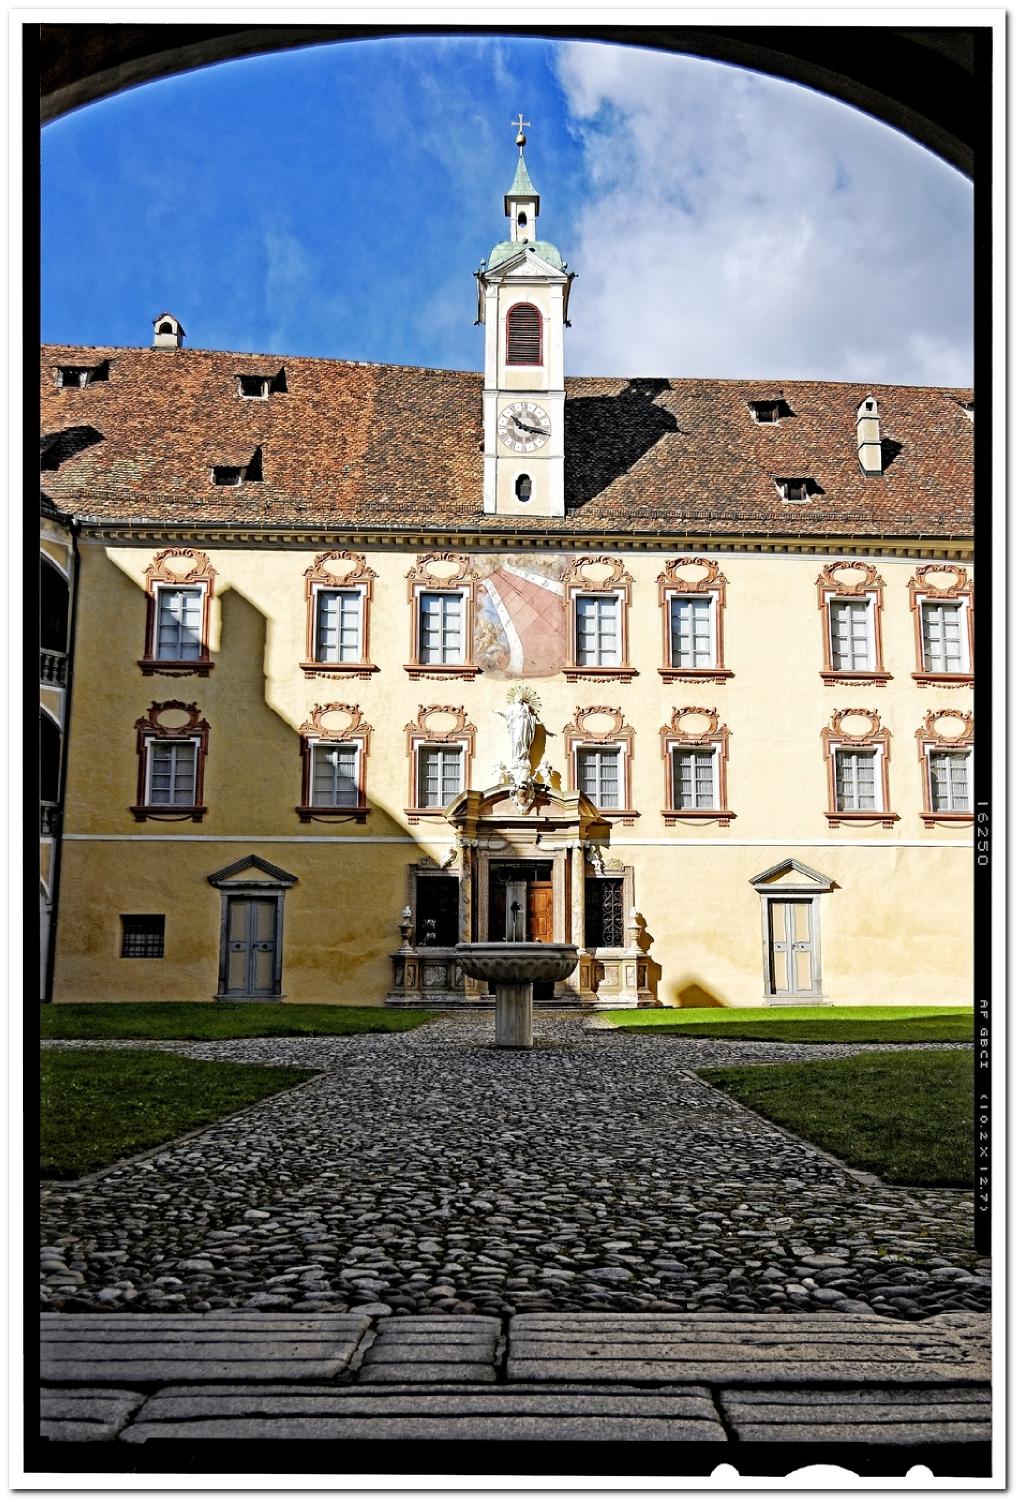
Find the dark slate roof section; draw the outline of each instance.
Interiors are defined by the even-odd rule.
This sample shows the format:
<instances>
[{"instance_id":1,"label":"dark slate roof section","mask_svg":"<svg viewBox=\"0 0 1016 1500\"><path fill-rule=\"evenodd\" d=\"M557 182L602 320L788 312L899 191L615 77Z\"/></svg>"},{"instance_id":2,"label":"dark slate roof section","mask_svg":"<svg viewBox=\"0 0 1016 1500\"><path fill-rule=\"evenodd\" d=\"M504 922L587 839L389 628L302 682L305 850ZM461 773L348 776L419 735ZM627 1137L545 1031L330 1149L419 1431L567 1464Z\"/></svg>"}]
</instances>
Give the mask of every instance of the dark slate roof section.
<instances>
[{"instance_id":1,"label":"dark slate roof section","mask_svg":"<svg viewBox=\"0 0 1016 1500\"><path fill-rule=\"evenodd\" d=\"M577 529L621 535L657 532L967 537L972 530L973 426L960 403L972 399L970 390L823 382L574 377L566 381L566 517L515 522L482 513L481 374L286 356L286 389L258 402L237 396L237 373L262 373L281 357L213 351L43 346L42 426L47 435L94 429L103 438L62 457L59 468L46 476L52 502L79 515L116 521L429 528L552 533ZM857 463L856 410L869 393L878 399L886 466L883 476L865 480ZM263 481L226 489L212 484L212 468L261 448ZM109 380L79 389L58 389L51 380L54 365L110 360ZM782 502L775 479L788 475L814 478L822 493L799 505ZM794 413L777 424L757 424L747 403L780 395Z\"/></svg>"}]
</instances>

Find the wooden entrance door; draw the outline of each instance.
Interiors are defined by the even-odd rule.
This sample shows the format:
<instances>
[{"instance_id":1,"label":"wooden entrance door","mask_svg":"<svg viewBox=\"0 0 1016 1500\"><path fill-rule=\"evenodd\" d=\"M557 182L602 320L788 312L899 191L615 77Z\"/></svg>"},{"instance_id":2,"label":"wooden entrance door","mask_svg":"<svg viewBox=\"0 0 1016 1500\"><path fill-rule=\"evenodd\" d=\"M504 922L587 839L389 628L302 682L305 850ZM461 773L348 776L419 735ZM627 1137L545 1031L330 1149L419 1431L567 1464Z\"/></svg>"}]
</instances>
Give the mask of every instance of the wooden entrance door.
<instances>
[{"instance_id":1,"label":"wooden entrance door","mask_svg":"<svg viewBox=\"0 0 1016 1500\"><path fill-rule=\"evenodd\" d=\"M247 997L268 998L277 994L277 927L278 903L274 898L244 897L229 897L226 936L226 994Z\"/></svg>"},{"instance_id":2,"label":"wooden entrance door","mask_svg":"<svg viewBox=\"0 0 1016 1500\"><path fill-rule=\"evenodd\" d=\"M527 937L530 942L553 942L553 882L534 881L528 883L526 895Z\"/></svg>"},{"instance_id":3,"label":"wooden entrance door","mask_svg":"<svg viewBox=\"0 0 1016 1500\"><path fill-rule=\"evenodd\" d=\"M770 949L769 959L772 994L781 998L814 995L816 991L816 958L813 917L813 903L808 900L774 900L769 903Z\"/></svg>"}]
</instances>

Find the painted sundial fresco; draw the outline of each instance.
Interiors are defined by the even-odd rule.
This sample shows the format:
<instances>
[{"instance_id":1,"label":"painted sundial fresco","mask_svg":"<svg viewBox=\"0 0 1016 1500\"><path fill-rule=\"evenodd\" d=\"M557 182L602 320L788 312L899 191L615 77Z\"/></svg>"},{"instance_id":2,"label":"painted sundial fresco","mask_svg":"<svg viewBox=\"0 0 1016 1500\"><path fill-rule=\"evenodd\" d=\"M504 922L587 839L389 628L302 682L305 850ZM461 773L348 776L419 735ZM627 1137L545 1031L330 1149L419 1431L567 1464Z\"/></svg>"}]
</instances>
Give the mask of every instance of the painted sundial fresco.
<instances>
[{"instance_id":1,"label":"painted sundial fresco","mask_svg":"<svg viewBox=\"0 0 1016 1500\"><path fill-rule=\"evenodd\" d=\"M477 559L477 572L481 579L477 589L475 621L475 659L485 673L503 678L551 676L561 671L565 661L566 643L563 575L568 559L527 554Z\"/></svg>"}]
</instances>

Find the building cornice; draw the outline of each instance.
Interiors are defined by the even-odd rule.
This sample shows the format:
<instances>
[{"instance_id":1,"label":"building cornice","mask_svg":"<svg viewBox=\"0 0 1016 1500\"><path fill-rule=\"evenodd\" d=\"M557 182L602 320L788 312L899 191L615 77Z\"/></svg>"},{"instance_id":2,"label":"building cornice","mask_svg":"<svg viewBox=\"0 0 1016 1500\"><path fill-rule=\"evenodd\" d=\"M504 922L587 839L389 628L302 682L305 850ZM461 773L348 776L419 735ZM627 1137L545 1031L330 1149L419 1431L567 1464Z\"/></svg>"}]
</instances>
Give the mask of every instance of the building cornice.
<instances>
[{"instance_id":1,"label":"building cornice","mask_svg":"<svg viewBox=\"0 0 1016 1500\"><path fill-rule=\"evenodd\" d=\"M701 531L615 532L576 527L546 532L508 528L432 528L383 526L329 527L321 525L211 523L109 520L78 515L82 539L142 547L194 543L205 546L311 549L337 545L364 548L438 550L449 547L491 551L545 551L605 549L653 553L689 548L744 554L831 556L852 555L972 560L974 539L966 535L864 536L842 534L790 536L778 533L732 533Z\"/></svg>"}]
</instances>

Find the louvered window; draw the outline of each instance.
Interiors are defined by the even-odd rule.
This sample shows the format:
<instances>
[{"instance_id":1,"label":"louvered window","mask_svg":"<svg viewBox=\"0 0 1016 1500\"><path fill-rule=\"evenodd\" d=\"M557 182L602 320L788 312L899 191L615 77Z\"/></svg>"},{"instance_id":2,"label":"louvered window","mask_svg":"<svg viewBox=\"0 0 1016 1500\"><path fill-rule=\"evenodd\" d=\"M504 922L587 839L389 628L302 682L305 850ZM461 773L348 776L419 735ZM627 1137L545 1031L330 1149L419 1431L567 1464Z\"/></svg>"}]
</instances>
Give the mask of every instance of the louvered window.
<instances>
[{"instance_id":1,"label":"louvered window","mask_svg":"<svg viewBox=\"0 0 1016 1500\"><path fill-rule=\"evenodd\" d=\"M167 740L151 739L148 745L149 792L148 803L152 806L194 806L198 747L197 742L190 740Z\"/></svg>"},{"instance_id":2,"label":"louvered window","mask_svg":"<svg viewBox=\"0 0 1016 1500\"><path fill-rule=\"evenodd\" d=\"M311 803L316 807L355 807L359 805L358 761L359 747L351 744L334 744L320 743L312 746Z\"/></svg>"},{"instance_id":3,"label":"louvered window","mask_svg":"<svg viewBox=\"0 0 1016 1500\"><path fill-rule=\"evenodd\" d=\"M878 811L879 802L876 786L876 753L872 750L857 751L840 749L835 754L836 811Z\"/></svg>"},{"instance_id":4,"label":"louvered window","mask_svg":"<svg viewBox=\"0 0 1016 1500\"><path fill-rule=\"evenodd\" d=\"M445 807L462 789L462 746L421 746L418 753L419 805L423 807Z\"/></svg>"},{"instance_id":5,"label":"louvered window","mask_svg":"<svg viewBox=\"0 0 1016 1500\"><path fill-rule=\"evenodd\" d=\"M576 600L576 631L577 663L581 666L611 666L620 664L619 613L619 600L613 595L599 596L579 596Z\"/></svg>"},{"instance_id":6,"label":"louvered window","mask_svg":"<svg viewBox=\"0 0 1016 1500\"><path fill-rule=\"evenodd\" d=\"M714 771L715 755L711 749L673 749L672 754L672 788L675 808L685 810L711 809L716 806L716 784Z\"/></svg>"},{"instance_id":7,"label":"louvered window","mask_svg":"<svg viewBox=\"0 0 1016 1500\"><path fill-rule=\"evenodd\" d=\"M420 663L454 664L463 661L463 599L459 593L423 593L419 599L420 619Z\"/></svg>"},{"instance_id":8,"label":"louvered window","mask_svg":"<svg viewBox=\"0 0 1016 1500\"><path fill-rule=\"evenodd\" d=\"M871 667L870 628L870 610L868 602L863 600L834 600L830 603L831 663L835 671L852 671Z\"/></svg>"},{"instance_id":9,"label":"louvered window","mask_svg":"<svg viewBox=\"0 0 1016 1500\"><path fill-rule=\"evenodd\" d=\"M961 605L956 603L923 603L921 607L924 668L926 672L947 674L962 672L965 667L962 634Z\"/></svg>"},{"instance_id":10,"label":"louvered window","mask_svg":"<svg viewBox=\"0 0 1016 1500\"><path fill-rule=\"evenodd\" d=\"M932 809L936 812L971 812L969 773L970 752L951 751L947 752L931 752L929 759L931 798Z\"/></svg>"},{"instance_id":11,"label":"louvered window","mask_svg":"<svg viewBox=\"0 0 1016 1500\"><path fill-rule=\"evenodd\" d=\"M320 589L317 594L315 637L315 660L322 662L355 662L361 660L361 593L357 590L340 590Z\"/></svg>"},{"instance_id":12,"label":"louvered window","mask_svg":"<svg viewBox=\"0 0 1016 1500\"><path fill-rule=\"evenodd\" d=\"M714 663L712 600L706 597L674 597L670 602L671 646L671 666L690 669L712 667Z\"/></svg>"},{"instance_id":13,"label":"louvered window","mask_svg":"<svg viewBox=\"0 0 1016 1500\"><path fill-rule=\"evenodd\" d=\"M507 320L507 349L506 362L510 365L540 365L542 361L542 318L538 308L530 304L518 304L510 309Z\"/></svg>"},{"instance_id":14,"label":"louvered window","mask_svg":"<svg viewBox=\"0 0 1016 1500\"><path fill-rule=\"evenodd\" d=\"M156 658L165 661L198 660L202 653L201 633L204 591L197 588L181 588L165 587L157 590L157 608Z\"/></svg>"},{"instance_id":15,"label":"louvered window","mask_svg":"<svg viewBox=\"0 0 1016 1500\"><path fill-rule=\"evenodd\" d=\"M620 808L620 750L616 748L597 748L579 748L577 756L578 788L599 808Z\"/></svg>"}]
</instances>

